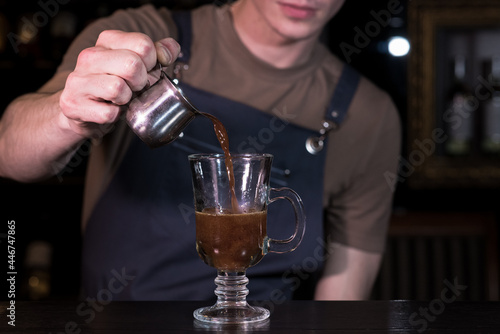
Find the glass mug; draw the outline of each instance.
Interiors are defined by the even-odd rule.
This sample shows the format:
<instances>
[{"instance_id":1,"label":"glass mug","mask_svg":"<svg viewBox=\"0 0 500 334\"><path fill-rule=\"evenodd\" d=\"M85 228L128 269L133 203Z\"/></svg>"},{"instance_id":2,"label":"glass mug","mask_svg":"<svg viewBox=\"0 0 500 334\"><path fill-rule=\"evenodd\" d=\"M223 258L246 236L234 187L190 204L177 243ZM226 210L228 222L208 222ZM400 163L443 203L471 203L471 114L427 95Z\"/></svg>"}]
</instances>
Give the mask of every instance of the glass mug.
<instances>
[{"instance_id":1,"label":"glass mug","mask_svg":"<svg viewBox=\"0 0 500 334\"><path fill-rule=\"evenodd\" d=\"M200 321L218 324L234 324L249 323L267 319L270 313L266 308L252 307L245 301L248 294L246 269L257 264L268 252L284 253L293 251L301 242L305 229L305 218L302 200L291 188L270 188L269 183L273 156L269 154L249 154L235 155L229 160L222 154L195 154L189 156L193 186L196 221L196 247L199 255L205 263L217 269L217 273L215 294L218 298L215 305L194 310L194 318ZM295 213L295 233L286 240L276 240L268 237L266 232L267 220L267 206L278 199L286 199L291 203Z\"/></svg>"}]
</instances>

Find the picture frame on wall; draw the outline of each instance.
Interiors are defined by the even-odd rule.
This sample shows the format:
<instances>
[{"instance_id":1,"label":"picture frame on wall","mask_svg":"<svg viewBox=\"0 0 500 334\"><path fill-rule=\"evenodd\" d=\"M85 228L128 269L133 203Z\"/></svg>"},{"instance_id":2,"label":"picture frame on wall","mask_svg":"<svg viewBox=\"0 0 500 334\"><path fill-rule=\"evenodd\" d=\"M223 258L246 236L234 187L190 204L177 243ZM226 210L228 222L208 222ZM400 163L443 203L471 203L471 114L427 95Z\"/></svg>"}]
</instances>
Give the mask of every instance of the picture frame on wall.
<instances>
[{"instance_id":1,"label":"picture frame on wall","mask_svg":"<svg viewBox=\"0 0 500 334\"><path fill-rule=\"evenodd\" d=\"M401 162L400 175L407 176L410 188L426 188L473 187L488 188L500 186L500 1L484 0L473 1L453 0L413 0L408 3L408 27L412 50L410 54L408 74L408 94L407 155Z\"/></svg>"}]
</instances>

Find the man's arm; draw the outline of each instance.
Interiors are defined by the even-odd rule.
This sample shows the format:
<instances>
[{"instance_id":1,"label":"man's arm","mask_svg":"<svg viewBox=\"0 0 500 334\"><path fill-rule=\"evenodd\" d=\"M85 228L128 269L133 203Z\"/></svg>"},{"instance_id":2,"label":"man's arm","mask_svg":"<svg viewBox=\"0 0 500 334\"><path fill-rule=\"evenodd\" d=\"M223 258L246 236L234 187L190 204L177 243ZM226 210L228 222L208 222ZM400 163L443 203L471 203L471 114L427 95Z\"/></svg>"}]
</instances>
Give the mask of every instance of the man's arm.
<instances>
[{"instance_id":1,"label":"man's arm","mask_svg":"<svg viewBox=\"0 0 500 334\"><path fill-rule=\"evenodd\" d=\"M385 248L388 228L392 209L393 187L387 180L386 174L395 175L397 172L401 138L401 128L398 113L390 98L386 94L381 94L366 81L362 80L359 87L359 93L363 98L354 102L359 102L358 109L353 109L349 119L339 131L335 140L341 144L330 155L336 158L342 157L344 164L333 161L345 169L335 177L343 180L338 187L334 182L325 208L325 231L328 250L323 274L316 288L315 299L366 299L370 297L372 287L377 276ZM333 182L332 176L325 182Z\"/></svg>"},{"instance_id":2,"label":"man's arm","mask_svg":"<svg viewBox=\"0 0 500 334\"><path fill-rule=\"evenodd\" d=\"M169 37L154 44L147 35L136 33L127 33L119 31L104 31L99 37L95 46L81 51L74 72L59 73L36 93L28 94L18 98L9 105L0 121L0 176L26 182L36 181L57 174L71 158L82 142L88 138L101 137L119 117L135 91L143 89L148 82L149 72L159 62L166 67L176 59L180 49L179 45Z\"/></svg>"},{"instance_id":3,"label":"man's arm","mask_svg":"<svg viewBox=\"0 0 500 334\"><path fill-rule=\"evenodd\" d=\"M74 152L83 141L85 137L72 131L68 126L61 114L59 102L61 91L54 93L35 93L23 95L15 100L8 106L0 123L0 176L14 179L25 182L36 181L56 174L69 160Z\"/></svg>"},{"instance_id":4,"label":"man's arm","mask_svg":"<svg viewBox=\"0 0 500 334\"><path fill-rule=\"evenodd\" d=\"M350 247L337 243L330 243L328 251L328 257L325 264L324 273L316 287L315 296L315 300L365 300L369 298L373 285L378 273L382 257L382 253L369 252Z\"/></svg>"}]
</instances>

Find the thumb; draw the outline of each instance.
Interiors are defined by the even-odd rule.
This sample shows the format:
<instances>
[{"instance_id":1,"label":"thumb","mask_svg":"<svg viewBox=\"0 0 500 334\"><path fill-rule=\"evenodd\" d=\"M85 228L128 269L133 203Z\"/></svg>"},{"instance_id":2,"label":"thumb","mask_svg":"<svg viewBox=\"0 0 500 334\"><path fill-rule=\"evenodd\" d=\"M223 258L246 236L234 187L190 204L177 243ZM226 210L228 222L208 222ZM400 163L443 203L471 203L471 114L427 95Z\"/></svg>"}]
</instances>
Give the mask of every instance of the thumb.
<instances>
[{"instance_id":1,"label":"thumb","mask_svg":"<svg viewBox=\"0 0 500 334\"><path fill-rule=\"evenodd\" d=\"M167 66L173 63L177 58L180 52L180 45L172 38L166 38L161 40L160 40L155 43L155 47L156 49L158 62L164 66Z\"/></svg>"}]
</instances>

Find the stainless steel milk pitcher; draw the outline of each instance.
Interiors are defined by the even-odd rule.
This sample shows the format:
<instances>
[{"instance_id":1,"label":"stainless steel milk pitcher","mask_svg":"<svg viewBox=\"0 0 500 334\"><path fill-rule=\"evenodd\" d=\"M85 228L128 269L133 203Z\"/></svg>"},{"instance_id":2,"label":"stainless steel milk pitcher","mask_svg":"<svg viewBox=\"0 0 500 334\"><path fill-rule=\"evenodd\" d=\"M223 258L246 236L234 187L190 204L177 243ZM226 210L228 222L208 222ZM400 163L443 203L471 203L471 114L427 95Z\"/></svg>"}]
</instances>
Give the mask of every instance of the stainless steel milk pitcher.
<instances>
[{"instance_id":1,"label":"stainless steel milk pitcher","mask_svg":"<svg viewBox=\"0 0 500 334\"><path fill-rule=\"evenodd\" d=\"M130 102L126 115L126 119L127 123L134 133L151 148L159 147L167 144L175 140L182 132L185 127L200 113L189 101L184 95L181 90L175 83L160 67L160 79L150 87L139 94Z\"/></svg>"}]
</instances>

